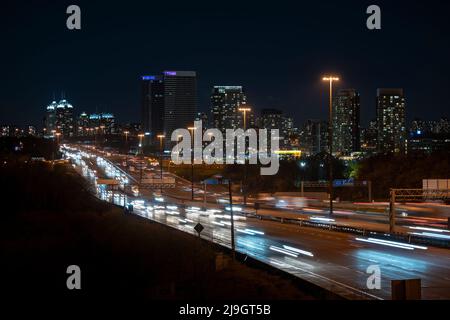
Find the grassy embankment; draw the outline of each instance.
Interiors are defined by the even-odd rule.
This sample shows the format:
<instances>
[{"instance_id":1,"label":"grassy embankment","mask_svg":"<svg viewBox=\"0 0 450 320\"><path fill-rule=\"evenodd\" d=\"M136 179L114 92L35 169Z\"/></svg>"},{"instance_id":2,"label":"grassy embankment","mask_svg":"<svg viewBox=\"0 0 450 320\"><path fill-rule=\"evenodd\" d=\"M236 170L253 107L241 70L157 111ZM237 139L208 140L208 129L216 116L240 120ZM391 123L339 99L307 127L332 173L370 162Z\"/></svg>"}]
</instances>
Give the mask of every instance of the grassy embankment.
<instances>
[{"instance_id":1,"label":"grassy embankment","mask_svg":"<svg viewBox=\"0 0 450 320\"><path fill-rule=\"evenodd\" d=\"M216 271L216 258L220 253L218 249L189 235L135 216L124 215L122 210L100 202L90 195L83 180L68 166L43 163L5 163L0 170L4 209L0 232L3 289L8 292L10 298L31 299L70 298L77 297L90 300L103 299L296 299L311 299L288 279L237 263L231 263L222 270ZM75 292L66 289L66 267L73 264L80 266L82 275L82 290Z\"/></svg>"}]
</instances>

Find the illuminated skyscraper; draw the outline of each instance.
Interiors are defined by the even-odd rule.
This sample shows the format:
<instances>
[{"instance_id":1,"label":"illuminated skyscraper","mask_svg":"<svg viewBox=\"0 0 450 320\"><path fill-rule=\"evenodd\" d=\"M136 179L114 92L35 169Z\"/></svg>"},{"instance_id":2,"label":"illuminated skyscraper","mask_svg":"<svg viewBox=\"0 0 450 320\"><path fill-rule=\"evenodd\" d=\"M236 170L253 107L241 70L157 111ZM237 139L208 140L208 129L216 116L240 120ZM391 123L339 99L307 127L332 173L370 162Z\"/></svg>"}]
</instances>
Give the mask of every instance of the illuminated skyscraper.
<instances>
[{"instance_id":1,"label":"illuminated skyscraper","mask_svg":"<svg viewBox=\"0 0 450 320\"><path fill-rule=\"evenodd\" d=\"M404 153L406 145L406 121L405 113L406 101L404 96L403 89L377 89L377 96L376 104L377 108L377 150L381 153Z\"/></svg>"},{"instance_id":2,"label":"illuminated skyscraper","mask_svg":"<svg viewBox=\"0 0 450 320\"><path fill-rule=\"evenodd\" d=\"M54 100L46 109L45 121L46 135L52 135L52 132L57 132L61 134L66 137L73 136L75 131L74 125L73 114L73 106L65 99L61 99L58 103Z\"/></svg>"},{"instance_id":3,"label":"illuminated skyscraper","mask_svg":"<svg viewBox=\"0 0 450 320\"><path fill-rule=\"evenodd\" d=\"M333 150L336 155L349 155L353 152L360 151L360 94L354 89L344 89L339 90L333 101Z\"/></svg>"},{"instance_id":4,"label":"illuminated skyscraper","mask_svg":"<svg viewBox=\"0 0 450 320\"><path fill-rule=\"evenodd\" d=\"M172 132L177 129L192 126L195 119L197 107L197 91L196 72L192 71L166 71L161 75L149 75L141 77L142 86L141 125L143 130L150 139L145 142L158 143L157 135L165 133L166 138L166 145L172 144L170 141Z\"/></svg>"},{"instance_id":5,"label":"illuminated skyscraper","mask_svg":"<svg viewBox=\"0 0 450 320\"><path fill-rule=\"evenodd\" d=\"M243 118L242 113L238 111L239 108L245 106L247 102L246 96L242 86L214 86L211 95L211 123L212 127L221 130L224 135L227 128L230 129L243 128ZM253 113L249 112L247 115L247 126L250 127L254 124L254 120Z\"/></svg>"},{"instance_id":6,"label":"illuminated skyscraper","mask_svg":"<svg viewBox=\"0 0 450 320\"><path fill-rule=\"evenodd\" d=\"M73 110L73 106L65 99L61 99L56 107L56 131L60 133L65 137L73 136L74 132Z\"/></svg>"},{"instance_id":7,"label":"illuminated skyscraper","mask_svg":"<svg viewBox=\"0 0 450 320\"><path fill-rule=\"evenodd\" d=\"M141 80L142 82L142 98L141 115L142 121L141 125L144 132L149 132L150 139L145 142L157 142L156 135L164 133L164 80L162 76L142 76Z\"/></svg>"},{"instance_id":8,"label":"illuminated skyscraper","mask_svg":"<svg viewBox=\"0 0 450 320\"><path fill-rule=\"evenodd\" d=\"M46 114L44 120L44 126L46 129L46 133L47 135L51 135L53 130L56 130L56 108L58 104L56 101L53 101L47 106L46 110Z\"/></svg>"},{"instance_id":9,"label":"illuminated skyscraper","mask_svg":"<svg viewBox=\"0 0 450 320\"><path fill-rule=\"evenodd\" d=\"M197 106L197 87L196 72L192 71L164 71L164 133L166 137L165 141L167 146L173 145L176 142L171 142L171 135L173 131L179 128L187 128L193 125L196 116Z\"/></svg>"}]
</instances>

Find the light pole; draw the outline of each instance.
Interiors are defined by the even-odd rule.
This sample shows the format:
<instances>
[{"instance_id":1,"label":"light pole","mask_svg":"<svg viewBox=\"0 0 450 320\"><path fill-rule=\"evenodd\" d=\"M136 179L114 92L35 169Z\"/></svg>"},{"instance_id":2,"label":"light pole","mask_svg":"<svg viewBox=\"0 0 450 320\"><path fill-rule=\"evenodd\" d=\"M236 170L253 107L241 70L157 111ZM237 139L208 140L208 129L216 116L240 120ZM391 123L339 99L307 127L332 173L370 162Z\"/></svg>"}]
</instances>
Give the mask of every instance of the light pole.
<instances>
[{"instance_id":1,"label":"light pole","mask_svg":"<svg viewBox=\"0 0 450 320\"><path fill-rule=\"evenodd\" d=\"M56 141L55 136L56 130L51 130L53 137L53 141L52 156L52 163L53 163L55 156Z\"/></svg>"},{"instance_id":2,"label":"light pole","mask_svg":"<svg viewBox=\"0 0 450 320\"><path fill-rule=\"evenodd\" d=\"M329 81L329 124L328 128L329 134L328 132L329 138L329 153L328 157L329 187L329 197L330 195L329 204L329 215L333 215L333 171L332 164L333 130L333 112L332 108L333 82L335 81L339 81L339 77L331 76L332 75L323 77L323 81Z\"/></svg>"},{"instance_id":3,"label":"light pole","mask_svg":"<svg viewBox=\"0 0 450 320\"><path fill-rule=\"evenodd\" d=\"M243 118L244 130L246 130L246 113L251 111L251 108L249 107L241 107L243 108L238 108L238 111L243 112Z\"/></svg>"},{"instance_id":4,"label":"light pole","mask_svg":"<svg viewBox=\"0 0 450 320\"><path fill-rule=\"evenodd\" d=\"M196 130L196 127L188 127L188 129L191 133L191 199L194 200L194 130Z\"/></svg>"},{"instance_id":5,"label":"light pole","mask_svg":"<svg viewBox=\"0 0 450 320\"><path fill-rule=\"evenodd\" d=\"M244 205L248 204L247 203L247 151L245 137L244 139L245 156L244 163L244 181L243 190ZM238 108L239 112L243 112L243 116L244 132L245 132L247 128L246 125L246 114L251 111L251 108L247 107Z\"/></svg>"},{"instance_id":6,"label":"light pole","mask_svg":"<svg viewBox=\"0 0 450 320\"><path fill-rule=\"evenodd\" d=\"M161 134L156 137L159 138L160 142L160 192L162 196L162 189L163 171L163 161L162 157L163 151L163 144L162 142L165 137L165 135Z\"/></svg>"},{"instance_id":7,"label":"light pole","mask_svg":"<svg viewBox=\"0 0 450 320\"><path fill-rule=\"evenodd\" d=\"M138 134L139 140L139 151L142 155L143 151L143 140L144 134Z\"/></svg>"},{"instance_id":8,"label":"light pole","mask_svg":"<svg viewBox=\"0 0 450 320\"><path fill-rule=\"evenodd\" d=\"M139 139L140 155L141 160L140 163L140 177L139 184L143 183L142 182L142 178L143 162L142 160L143 156L143 151L142 140L144 136L144 134L138 134Z\"/></svg>"},{"instance_id":9,"label":"light pole","mask_svg":"<svg viewBox=\"0 0 450 320\"><path fill-rule=\"evenodd\" d=\"M234 224L233 206L232 195L232 182L230 177L228 181L229 193L229 197L230 211L231 231L231 245L233 261L235 258L235 243Z\"/></svg>"},{"instance_id":10,"label":"light pole","mask_svg":"<svg viewBox=\"0 0 450 320\"><path fill-rule=\"evenodd\" d=\"M56 132L55 134L56 138L56 148L55 146L56 151L58 150L59 146L61 133L60 132ZM53 156L53 157L53 162L55 159L54 160L55 156Z\"/></svg>"},{"instance_id":11,"label":"light pole","mask_svg":"<svg viewBox=\"0 0 450 320\"><path fill-rule=\"evenodd\" d=\"M123 132L125 136L125 145L126 157L125 161L126 159L126 167L128 167L128 154L129 150L128 145L128 137L129 131L125 131Z\"/></svg>"}]
</instances>

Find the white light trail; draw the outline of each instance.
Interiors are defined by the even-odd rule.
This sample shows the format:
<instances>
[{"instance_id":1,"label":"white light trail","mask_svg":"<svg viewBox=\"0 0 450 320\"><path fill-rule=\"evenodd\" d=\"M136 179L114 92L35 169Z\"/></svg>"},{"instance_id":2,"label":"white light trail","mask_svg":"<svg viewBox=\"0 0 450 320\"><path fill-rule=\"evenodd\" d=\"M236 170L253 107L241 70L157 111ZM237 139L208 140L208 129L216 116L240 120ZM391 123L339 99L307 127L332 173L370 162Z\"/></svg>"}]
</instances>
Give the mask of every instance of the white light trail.
<instances>
[{"instance_id":1,"label":"white light trail","mask_svg":"<svg viewBox=\"0 0 450 320\"><path fill-rule=\"evenodd\" d=\"M434 238L450 240L450 236L441 234L437 234L428 232L417 233L419 232L412 232L414 233L409 233L411 234L421 236Z\"/></svg>"},{"instance_id":2,"label":"white light trail","mask_svg":"<svg viewBox=\"0 0 450 320\"><path fill-rule=\"evenodd\" d=\"M244 230L246 230L253 233L261 235L263 235L266 233L252 229L247 228Z\"/></svg>"},{"instance_id":3,"label":"white light trail","mask_svg":"<svg viewBox=\"0 0 450 320\"><path fill-rule=\"evenodd\" d=\"M414 229L419 230L429 231L443 233L450 233L450 231L449 230L439 229L423 227L415 226L409 226L410 229Z\"/></svg>"},{"instance_id":4,"label":"white light trail","mask_svg":"<svg viewBox=\"0 0 450 320\"><path fill-rule=\"evenodd\" d=\"M384 240L371 238L366 239L360 238L354 238L359 241L371 243L376 244L384 245L392 247L400 248L408 250L421 249L426 251L427 247L420 246L407 244L398 242Z\"/></svg>"},{"instance_id":5,"label":"white light trail","mask_svg":"<svg viewBox=\"0 0 450 320\"><path fill-rule=\"evenodd\" d=\"M298 253L301 254L312 257L315 256L310 252L303 250L292 247L291 246L283 245L283 246L285 249L293 251Z\"/></svg>"},{"instance_id":6,"label":"white light trail","mask_svg":"<svg viewBox=\"0 0 450 320\"><path fill-rule=\"evenodd\" d=\"M285 250L285 249L274 246L270 246L269 249L277 252L283 253L289 256L291 256L297 258L298 256L299 255L294 252L287 250Z\"/></svg>"},{"instance_id":7,"label":"white light trail","mask_svg":"<svg viewBox=\"0 0 450 320\"><path fill-rule=\"evenodd\" d=\"M255 235L256 234L247 230L241 229L239 229L237 227L236 231L239 232L251 235Z\"/></svg>"},{"instance_id":8,"label":"white light trail","mask_svg":"<svg viewBox=\"0 0 450 320\"><path fill-rule=\"evenodd\" d=\"M327 222L335 222L335 220L333 219L321 217L317 217L313 216L314 217L310 217L310 220L313 220Z\"/></svg>"}]
</instances>

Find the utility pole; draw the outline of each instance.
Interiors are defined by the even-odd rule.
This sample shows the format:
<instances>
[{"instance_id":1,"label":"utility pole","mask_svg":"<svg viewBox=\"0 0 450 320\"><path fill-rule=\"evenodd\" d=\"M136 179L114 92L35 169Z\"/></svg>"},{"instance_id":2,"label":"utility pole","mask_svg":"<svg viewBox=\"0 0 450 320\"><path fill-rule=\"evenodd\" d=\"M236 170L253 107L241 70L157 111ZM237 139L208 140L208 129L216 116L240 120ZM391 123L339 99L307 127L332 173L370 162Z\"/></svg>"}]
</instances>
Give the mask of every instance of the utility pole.
<instances>
[{"instance_id":1,"label":"utility pole","mask_svg":"<svg viewBox=\"0 0 450 320\"><path fill-rule=\"evenodd\" d=\"M395 189L390 189L390 196L389 215L389 232L390 234L394 233L395 229L395 208L396 194Z\"/></svg>"},{"instance_id":2,"label":"utility pole","mask_svg":"<svg viewBox=\"0 0 450 320\"><path fill-rule=\"evenodd\" d=\"M191 199L193 202L194 198L194 130L198 129L195 127L188 127L188 130L191 131Z\"/></svg>"},{"instance_id":3,"label":"utility pole","mask_svg":"<svg viewBox=\"0 0 450 320\"><path fill-rule=\"evenodd\" d=\"M235 244L234 225L233 205L232 198L232 184L231 179L228 179L229 193L230 212L231 224L231 242L232 256L234 260L235 258Z\"/></svg>"},{"instance_id":4,"label":"utility pole","mask_svg":"<svg viewBox=\"0 0 450 320\"><path fill-rule=\"evenodd\" d=\"M160 142L160 192L162 196L162 191L163 173L163 146L162 141L165 136L161 134L157 136L159 138Z\"/></svg>"},{"instance_id":5,"label":"utility pole","mask_svg":"<svg viewBox=\"0 0 450 320\"><path fill-rule=\"evenodd\" d=\"M244 146L245 150L244 155L244 181L242 189L243 195L244 205L248 204L247 203L247 161L248 155L247 151L249 149L246 147L245 138L244 140ZM246 118L247 112L251 112L251 108L247 107L242 107L244 108L239 108L238 111L243 112L243 118L244 134L247 129L246 120Z\"/></svg>"},{"instance_id":6,"label":"utility pole","mask_svg":"<svg viewBox=\"0 0 450 320\"><path fill-rule=\"evenodd\" d=\"M139 139L140 155L140 163L139 186L141 186L142 182L142 173L144 160L143 147L143 140L144 134L140 134L138 135Z\"/></svg>"},{"instance_id":7,"label":"utility pole","mask_svg":"<svg viewBox=\"0 0 450 320\"><path fill-rule=\"evenodd\" d=\"M125 149L126 153L125 162L127 169L128 167L128 154L129 150L128 141L128 137L129 131L124 131L125 137Z\"/></svg>"},{"instance_id":8,"label":"utility pole","mask_svg":"<svg viewBox=\"0 0 450 320\"><path fill-rule=\"evenodd\" d=\"M333 85L333 81L338 81L340 78L332 76L323 77L323 81L329 81L329 123L328 127L329 143L328 168L329 182L329 215L333 215L333 169L332 165L333 135L333 116L332 103Z\"/></svg>"}]
</instances>

